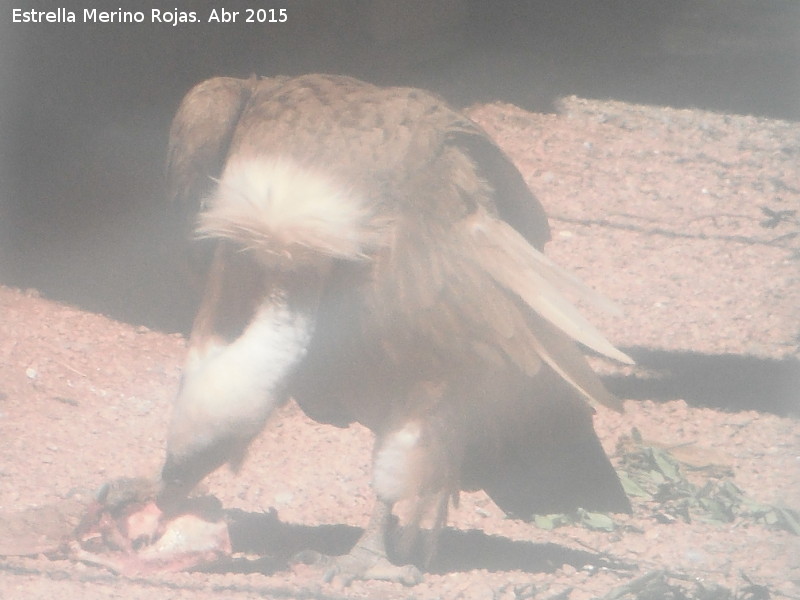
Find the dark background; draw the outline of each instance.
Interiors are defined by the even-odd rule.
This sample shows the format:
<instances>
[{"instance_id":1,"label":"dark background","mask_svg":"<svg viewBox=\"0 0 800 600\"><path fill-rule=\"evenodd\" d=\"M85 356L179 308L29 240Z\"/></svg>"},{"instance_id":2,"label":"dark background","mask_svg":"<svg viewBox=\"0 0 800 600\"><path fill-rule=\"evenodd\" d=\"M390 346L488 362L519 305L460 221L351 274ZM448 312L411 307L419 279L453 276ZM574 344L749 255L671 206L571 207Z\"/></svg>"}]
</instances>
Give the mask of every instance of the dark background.
<instances>
[{"instance_id":1,"label":"dark background","mask_svg":"<svg viewBox=\"0 0 800 600\"><path fill-rule=\"evenodd\" d=\"M213 75L290 74L319 71L343 73L385 84L415 85L436 90L458 106L500 99L534 111L551 111L555 99L566 94L800 120L800 2L723 0L595 1L362 0L228 1L222 3L182 0L174 3L89 0L58 3L21 1L0 6L0 284L38 288L44 295L131 322L169 330L185 329L191 310L174 218L164 197L162 175L169 122L183 94L196 82ZM197 11L203 17L215 6L241 11L246 7L287 8L287 24L117 25L11 23L11 8L55 9L58 5L81 12L83 8L145 10L154 7Z\"/></svg>"}]
</instances>

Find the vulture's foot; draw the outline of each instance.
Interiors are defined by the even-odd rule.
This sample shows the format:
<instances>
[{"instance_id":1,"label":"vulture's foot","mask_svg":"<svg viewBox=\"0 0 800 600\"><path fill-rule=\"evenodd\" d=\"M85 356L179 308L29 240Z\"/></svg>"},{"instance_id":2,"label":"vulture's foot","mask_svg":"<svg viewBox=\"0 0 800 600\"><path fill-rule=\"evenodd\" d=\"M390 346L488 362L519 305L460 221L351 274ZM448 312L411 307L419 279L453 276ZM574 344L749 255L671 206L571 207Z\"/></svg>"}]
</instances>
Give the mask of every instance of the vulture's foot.
<instances>
[{"instance_id":1,"label":"vulture's foot","mask_svg":"<svg viewBox=\"0 0 800 600\"><path fill-rule=\"evenodd\" d=\"M422 574L418 568L412 565L397 566L388 560L386 548L386 535L391 519L391 504L378 501L368 524L363 534L348 554L339 556L329 556L313 551L307 551L295 558L299 561L317 566L324 570L324 582L336 581L345 586L356 580L377 580L397 582L410 587L422 582Z\"/></svg>"},{"instance_id":2,"label":"vulture's foot","mask_svg":"<svg viewBox=\"0 0 800 600\"><path fill-rule=\"evenodd\" d=\"M328 582L336 582L346 587L356 580L375 580L396 582L408 586L413 586L421 582L423 578L421 571L413 565L405 565L399 566L390 562L384 553L368 545L358 543L347 555L331 556L311 551L304 552L296 558L301 562L319 567L324 570L323 581Z\"/></svg>"},{"instance_id":3,"label":"vulture's foot","mask_svg":"<svg viewBox=\"0 0 800 600\"><path fill-rule=\"evenodd\" d=\"M355 580L378 580L396 582L408 586L414 586L422 581L422 574L418 568L413 565L406 565L398 566L390 562L386 556L374 553L370 548L355 546L349 554L333 558L322 579L327 582L337 580L346 586Z\"/></svg>"}]
</instances>

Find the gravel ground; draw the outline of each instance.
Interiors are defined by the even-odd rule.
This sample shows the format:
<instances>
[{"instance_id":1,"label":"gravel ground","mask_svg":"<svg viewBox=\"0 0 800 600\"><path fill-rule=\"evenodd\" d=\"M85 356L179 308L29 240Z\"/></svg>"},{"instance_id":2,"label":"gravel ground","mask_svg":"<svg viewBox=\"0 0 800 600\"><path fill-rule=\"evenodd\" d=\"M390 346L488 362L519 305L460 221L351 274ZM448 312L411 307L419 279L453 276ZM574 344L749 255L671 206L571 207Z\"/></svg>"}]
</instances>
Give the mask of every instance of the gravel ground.
<instances>
[{"instance_id":1,"label":"gravel ground","mask_svg":"<svg viewBox=\"0 0 800 600\"><path fill-rule=\"evenodd\" d=\"M592 315L613 341L633 354L640 366L622 371L597 361L612 388L627 400L625 415L600 412L595 420L604 445L619 467L625 459L617 449L635 427L646 445L671 450L696 486L729 480L755 503L800 509L800 385L797 360L800 329L800 226L793 211L800 208L800 125L757 118L566 98L559 114L533 114L508 105L474 106L470 112L511 155L552 218L554 237L548 254L620 304L625 318ZM734 597L800 598L800 536L736 514L729 523L673 518L653 499L634 498L634 515L616 517L612 532L568 525L551 530L508 518L481 493L465 494L444 536L441 554L423 583L413 589L381 582L357 583L343 589L323 582L313 567L288 565L285 558L304 546L343 551L366 523L373 498L369 488L370 434L360 426L342 430L311 422L291 403L279 413L255 444L240 474L219 471L208 478L206 487L229 511L236 560L214 571L122 578L95 567L42 556L0 557L0 598L207 598L556 599L580 600L601 597L634 581L627 598L642 597L636 586L661 598L678 588L697 598L721 585ZM176 389L186 342L181 338L114 321L38 297L37 292L0 288L0 551L11 542L2 528L33 507L60 506L116 476L153 476L161 465L170 400Z\"/></svg>"}]
</instances>

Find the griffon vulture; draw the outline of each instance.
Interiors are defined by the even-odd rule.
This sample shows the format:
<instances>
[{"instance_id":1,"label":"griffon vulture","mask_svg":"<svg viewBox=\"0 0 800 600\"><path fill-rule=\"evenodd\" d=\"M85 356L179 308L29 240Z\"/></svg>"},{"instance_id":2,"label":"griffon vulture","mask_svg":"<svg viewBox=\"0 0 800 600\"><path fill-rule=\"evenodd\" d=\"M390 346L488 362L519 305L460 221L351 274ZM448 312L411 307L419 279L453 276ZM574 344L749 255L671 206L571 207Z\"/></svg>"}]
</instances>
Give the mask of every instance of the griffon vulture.
<instances>
[{"instance_id":1,"label":"griffon vulture","mask_svg":"<svg viewBox=\"0 0 800 600\"><path fill-rule=\"evenodd\" d=\"M378 501L368 528L348 556L330 558L328 576L418 581L417 568L389 563L385 540L396 502L411 507L407 532L429 522L434 540L460 490L484 490L505 512L520 516L570 510L629 511L630 505L593 429L591 402L620 408L589 367L577 343L622 362L629 362L560 293L565 289L596 302L604 301L540 253L550 234L546 216L515 167L480 127L429 92L406 88L381 88L343 76L311 75L292 78L210 79L194 87L184 99L171 126L168 173L176 198L196 205L196 235L210 247L204 294L193 325L185 367L170 426L160 502L183 496L206 475L227 462L236 466L277 405L292 397L313 420L342 426L359 421L375 434L372 483Z\"/></svg>"}]
</instances>

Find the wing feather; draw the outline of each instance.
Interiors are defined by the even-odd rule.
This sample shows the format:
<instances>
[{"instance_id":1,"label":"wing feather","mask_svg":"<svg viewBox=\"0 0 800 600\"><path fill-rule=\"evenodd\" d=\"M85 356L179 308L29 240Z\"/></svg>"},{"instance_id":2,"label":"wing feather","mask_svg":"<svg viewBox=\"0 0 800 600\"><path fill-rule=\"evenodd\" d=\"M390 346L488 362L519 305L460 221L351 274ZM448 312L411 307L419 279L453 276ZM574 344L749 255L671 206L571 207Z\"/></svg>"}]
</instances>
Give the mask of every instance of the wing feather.
<instances>
[{"instance_id":1,"label":"wing feather","mask_svg":"<svg viewBox=\"0 0 800 600\"><path fill-rule=\"evenodd\" d=\"M491 139L485 132L472 122L458 122L451 124L447 139L465 152L474 163L478 173L492 188L494 201L500 218L510 224L526 238L527 242L542 251L544 246L551 238L550 228L544 208L528 187L524 179L512 161Z\"/></svg>"},{"instance_id":2,"label":"wing feather","mask_svg":"<svg viewBox=\"0 0 800 600\"><path fill-rule=\"evenodd\" d=\"M503 222L485 215L478 214L467 221L466 228L475 248L475 257L490 276L507 289L515 293L536 312L574 339L599 353L626 364L633 364L633 360L613 346L593 325L586 320L569 300L562 295L562 290L567 289L581 298L607 310L616 311L615 305L570 274L556 265L540 252L531 246L511 227Z\"/></svg>"}]
</instances>

